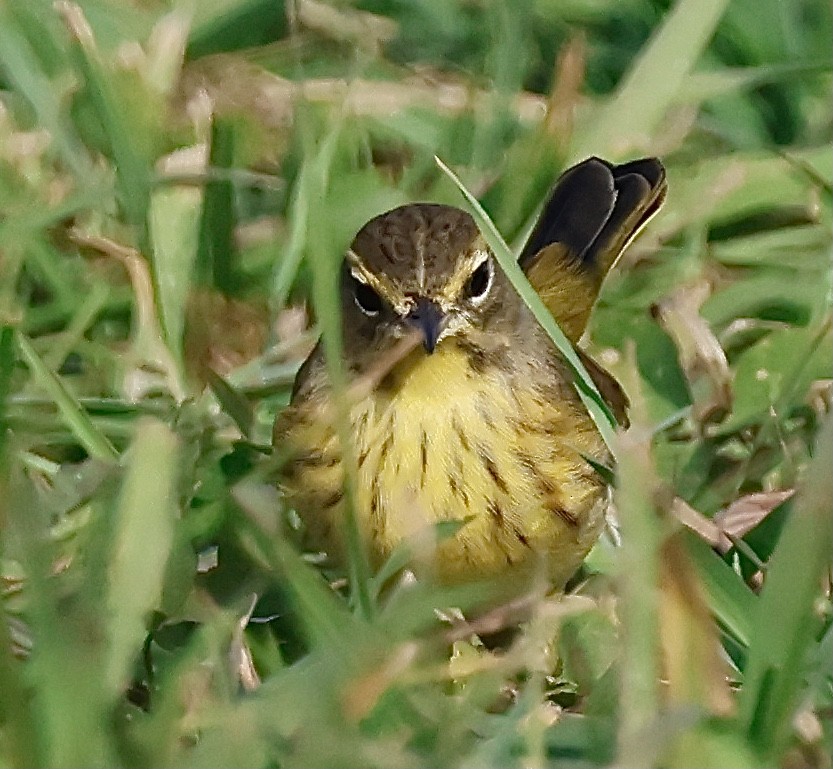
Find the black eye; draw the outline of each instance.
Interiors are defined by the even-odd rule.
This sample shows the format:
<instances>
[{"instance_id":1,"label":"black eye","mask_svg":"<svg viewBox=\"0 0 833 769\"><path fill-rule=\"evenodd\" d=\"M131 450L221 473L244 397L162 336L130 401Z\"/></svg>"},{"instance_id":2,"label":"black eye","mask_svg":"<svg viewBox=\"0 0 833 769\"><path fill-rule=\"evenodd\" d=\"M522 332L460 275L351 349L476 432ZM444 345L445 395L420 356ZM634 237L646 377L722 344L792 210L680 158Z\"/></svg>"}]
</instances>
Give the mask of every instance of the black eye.
<instances>
[{"instance_id":1,"label":"black eye","mask_svg":"<svg viewBox=\"0 0 833 769\"><path fill-rule=\"evenodd\" d=\"M376 291L367 284L360 281L354 278L353 283L354 298L355 302L361 311L369 316L375 316L383 309L382 301Z\"/></svg>"},{"instance_id":2,"label":"black eye","mask_svg":"<svg viewBox=\"0 0 833 769\"><path fill-rule=\"evenodd\" d=\"M473 272L469 278L465 286L465 292L468 298L475 300L482 299L488 291L491 284L492 276L492 268L490 259L485 259Z\"/></svg>"}]
</instances>

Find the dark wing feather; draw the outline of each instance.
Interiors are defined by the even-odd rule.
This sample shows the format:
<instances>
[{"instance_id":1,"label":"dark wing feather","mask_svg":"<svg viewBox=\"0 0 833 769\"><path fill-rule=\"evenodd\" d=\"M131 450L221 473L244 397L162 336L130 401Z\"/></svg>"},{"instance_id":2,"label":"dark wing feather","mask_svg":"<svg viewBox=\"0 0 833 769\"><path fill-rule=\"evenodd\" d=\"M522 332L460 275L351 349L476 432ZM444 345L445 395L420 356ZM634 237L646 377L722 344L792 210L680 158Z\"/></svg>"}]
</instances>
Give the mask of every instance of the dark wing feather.
<instances>
[{"instance_id":1,"label":"dark wing feather","mask_svg":"<svg viewBox=\"0 0 833 769\"><path fill-rule=\"evenodd\" d=\"M576 341L583 333L604 278L623 250L660 207L666 192L665 171L658 159L646 158L618 166L593 157L569 169L559 178L519 259L519 263L553 315L570 339Z\"/></svg>"}]
</instances>

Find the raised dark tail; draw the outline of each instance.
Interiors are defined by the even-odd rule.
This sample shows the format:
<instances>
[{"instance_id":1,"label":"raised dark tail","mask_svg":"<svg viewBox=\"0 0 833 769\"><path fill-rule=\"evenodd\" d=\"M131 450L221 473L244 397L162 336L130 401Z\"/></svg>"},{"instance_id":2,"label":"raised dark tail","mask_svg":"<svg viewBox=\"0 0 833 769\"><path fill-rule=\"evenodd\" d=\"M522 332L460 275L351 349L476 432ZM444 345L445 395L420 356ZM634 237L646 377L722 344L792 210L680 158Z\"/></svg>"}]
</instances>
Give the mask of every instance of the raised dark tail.
<instances>
[{"instance_id":1,"label":"raised dark tail","mask_svg":"<svg viewBox=\"0 0 833 769\"><path fill-rule=\"evenodd\" d=\"M575 343L584 331L604 278L622 252L663 203L666 192L665 169L657 158L645 158L617 166L594 156L569 169L559 178L519 259L520 265L567 336Z\"/></svg>"}]
</instances>

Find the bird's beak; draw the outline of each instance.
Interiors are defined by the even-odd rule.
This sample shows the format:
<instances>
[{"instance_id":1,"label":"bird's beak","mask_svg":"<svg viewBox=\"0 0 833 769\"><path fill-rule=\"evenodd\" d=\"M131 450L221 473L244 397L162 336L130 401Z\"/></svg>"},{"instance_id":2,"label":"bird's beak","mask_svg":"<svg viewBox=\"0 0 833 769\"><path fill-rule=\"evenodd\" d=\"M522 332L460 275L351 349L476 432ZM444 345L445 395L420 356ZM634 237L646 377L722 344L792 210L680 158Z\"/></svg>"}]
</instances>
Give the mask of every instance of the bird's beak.
<instances>
[{"instance_id":1,"label":"bird's beak","mask_svg":"<svg viewBox=\"0 0 833 769\"><path fill-rule=\"evenodd\" d=\"M419 298L413 308L406 317L408 324L420 331L422 335L424 348L429 354L433 353L444 326L445 320L445 315L438 305L426 298Z\"/></svg>"}]
</instances>

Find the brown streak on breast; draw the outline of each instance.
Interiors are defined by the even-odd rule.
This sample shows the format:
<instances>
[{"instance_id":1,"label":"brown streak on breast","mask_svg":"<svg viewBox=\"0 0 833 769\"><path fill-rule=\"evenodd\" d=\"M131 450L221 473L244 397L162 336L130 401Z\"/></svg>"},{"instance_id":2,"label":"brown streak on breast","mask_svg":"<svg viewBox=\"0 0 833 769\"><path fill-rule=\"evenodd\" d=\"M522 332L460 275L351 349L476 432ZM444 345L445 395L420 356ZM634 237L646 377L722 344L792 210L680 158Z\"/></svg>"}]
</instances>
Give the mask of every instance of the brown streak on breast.
<instances>
[{"instance_id":1,"label":"brown streak on breast","mask_svg":"<svg viewBox=\"0 0 833 769\"><path fill-rule=\"evenodd\" d=\"M487 403L486 402L482 393L478 395L476 403L476 409L480 417L483 421L490 429L494 429L495 425L494 421L489 411Z\"/></svg>"},{"instance_id":2,"label":"brown streak on breast","mask_svg":"<svg viewBox=\"0 0 833 769\"><path fill-rule=\"evenodd\" d=\"M518 463L528 475L535 476L537 475L537 471L535 463L532 457L527 453L521 450L516 449L514 453Z\"/></svg>"},{"instance_id":3,"label":"brown streak on breast","mask_svg":"<svg viewBox=\"0 0 833 769\"><path fill-rule=\"evenodd\" d=\"M531 548L528 539L520 530L517 526L513 524L511 528L513 533L520 543L526 547Z\"/></svg>"},{"instance_id":4,"label":"brown streak on breast","mask_svg":"<svg viewBox=\"0 0 833 769\"><path fill-rule=\"evenodd\" d=\"M547 506L548 510L560 518L571 527L578 527L578 520L576 516L562 507L552 503Z\"/></svg>"},{"instance_id":5,"label":"brown streak on breast","mask_svg":"<svg viewBox=\"0 0 833 769\"><path fill-rule=\"evenodd\" d=\"M499 527L503 528L505 524L505 520L503 512L498 502L492 499L487 502L487 510L489 514L494 520Z\"/></svg>"},{"instance_id":6,"label":"brown streak on breast","mask_svg":"<svg viewBox=\"0 0 833 769\"><path fill-rule=\"evenodd\" d=\"M460 482L455 472L449 472L448 477L449 487L452 493L455 497L459 497L460 493Z\"/></svg>"},{"instance_id":7,"label":"brown streak on breast","mask_svg":"<svg viewBox=\"0 0 833 769\"><path fill-rule=\"evenodd\" d=\"M542 494L546 496L552 496L556 491L556 487L552 480L542 473L540 468L533 464L530 469L538 487Z\"/></svg>"},{"instance_id":8,"label":"brown streak on breast","mask_svg":"<svg viewBox=\"0 0 833 769\"><path fill-rule=\"evenodd\" d=\"M394 443L394 434L392 429L390 429L380 447L379 452L379 471L384 465L388 454Z\"/></svg>"},{"instance_id":9,"label":"brown streak on breast","mask_svg":"<svg viewBox=\"0 0 833 769\"><path fill-rule=\"evenodd\" d=\"M452 418L452 428L457 435L463 450L467 452L470 451L470 444L464 431L458 420L456 413Z\"/></svg>"},{"instance_id":10,"label":"brown streak on breast","mask_svg":"<svg viewBox=\"0 0 833 769\"><path fill-rule=\"evenodd\" d=\"M378 532L380 530L382 521L381 520L380 512L381 504L381 496L378 481L378 476L374 476L371 485L371 490L370 515L373 523L372 527L374 531Z\"/></svg>"},{"instance_id":11,"label":"brown streak on breast","mask_svg":"<svg viewBox=\"0 0 833 769\"><path fill-rule=\"evenodd\" d=\"M478 447L478 456L489 474L495 483L502 492L508 493L508 488L506 483L499 471L493 459L482 447Z\"/></svg>"},{"instance_id":12,"label":"brown streak on breast","mask_svg":"<svg viewBox=\"0 0 833 769\"><path fill-rule=\"evenodd\" d=\"M424 488L426 478L428 459L427 455L428 449L428 441L426 432L422 429L420 443L421 467L420 487Z\"/></svg>"},{"instance_id":13,"label":"brown streak on breast","mask_svg":"<svg viewBox=\"0 0 833 769\"><path fill-rule=\"evenodd\" d=\"M459 492L459 495L462 500L465 507L469 509L470 500L464 484L464 473L462 457L458 452L454 454L455 477L458 482L456 486Z\"/></svg>"}]
</instances>

